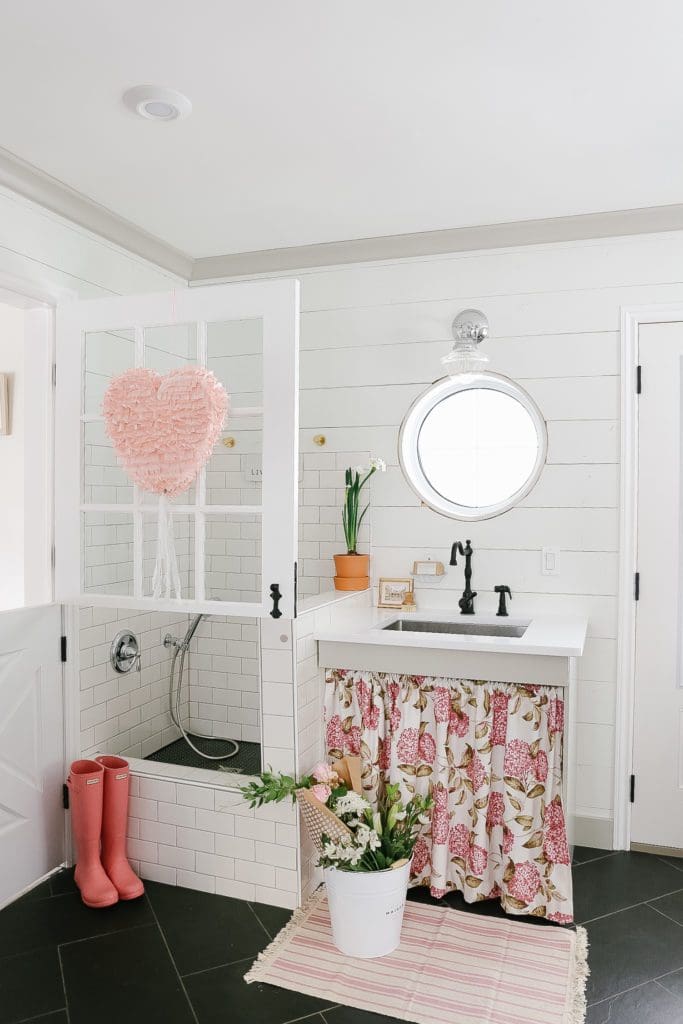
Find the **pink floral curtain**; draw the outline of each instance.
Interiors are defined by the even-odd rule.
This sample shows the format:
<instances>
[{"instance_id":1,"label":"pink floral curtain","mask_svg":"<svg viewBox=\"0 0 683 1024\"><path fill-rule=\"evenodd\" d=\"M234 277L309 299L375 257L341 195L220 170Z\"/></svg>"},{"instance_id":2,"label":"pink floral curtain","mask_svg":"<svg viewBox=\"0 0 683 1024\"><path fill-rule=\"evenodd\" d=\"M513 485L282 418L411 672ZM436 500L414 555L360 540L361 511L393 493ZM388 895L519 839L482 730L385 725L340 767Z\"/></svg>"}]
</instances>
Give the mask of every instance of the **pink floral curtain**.
<instances>
[{"instance_id":1,"label":"pink floral curtain","mask_svg":"<svg viewBox=\"0 0 683 1024\"><path fill-rule=\"evenodd\" d=\"M326 673L326 731L328 755L361 754L366 795L375 801L379 787L387 781L399 783L405 798L414 793L432 793L435 802L430 823L416 845L413 863L413 884L428 885L435 898L457 888L468 902L498 897L507 913L537 915L562 924L572 921L571 873L561 792L563 708L563 689L335 669Z\"/></svg>"}]
</instances>

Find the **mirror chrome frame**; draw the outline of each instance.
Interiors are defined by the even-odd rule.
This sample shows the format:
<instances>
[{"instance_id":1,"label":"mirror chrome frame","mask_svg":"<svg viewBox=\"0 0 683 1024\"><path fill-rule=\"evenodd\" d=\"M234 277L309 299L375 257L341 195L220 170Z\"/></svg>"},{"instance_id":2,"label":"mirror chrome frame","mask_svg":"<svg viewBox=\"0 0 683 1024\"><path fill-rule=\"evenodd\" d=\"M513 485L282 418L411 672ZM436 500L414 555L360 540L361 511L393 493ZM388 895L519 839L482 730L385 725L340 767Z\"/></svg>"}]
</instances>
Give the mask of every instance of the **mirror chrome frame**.
<instances>
[{"instance_id":1,"label":"mirror chrome frame","mask_svg":"<svg viewBox=\"0 0 683 1024\"><path fill-rule=\"evenodd\" d=\"M398 446L399 464L408 483L421 501L434 511L449 518L465 521L478 521L496 517L508 511L520 502L535 486L546 462L548 439L546 422L538 406L531 397L519 384L507 377L486 371L444 377L434 382L413 401L403 420L399 431ZM417 450L419 432L427 415L445 398L461 392L481 388L497 391L518 401L528 412L534 425L538 442L537 456L531 473L523 485L506 499L492 505L477 507L466 506L449 501L436 491L423 472Z\"/></svg>"}]
</instances>

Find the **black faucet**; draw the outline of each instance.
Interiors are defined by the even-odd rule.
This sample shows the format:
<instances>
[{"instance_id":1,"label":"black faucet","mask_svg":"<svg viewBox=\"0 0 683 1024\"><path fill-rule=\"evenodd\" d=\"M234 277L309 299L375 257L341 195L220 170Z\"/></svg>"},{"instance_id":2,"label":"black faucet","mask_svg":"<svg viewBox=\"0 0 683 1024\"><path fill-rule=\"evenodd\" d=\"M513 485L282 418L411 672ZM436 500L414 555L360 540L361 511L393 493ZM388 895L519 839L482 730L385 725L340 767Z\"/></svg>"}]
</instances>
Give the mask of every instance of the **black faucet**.
<instances>
[{"instance_id":1,"label":"black faucet","mask_svg":"<svg viewBox=\"0 0 683 1024\"><path fill-rule=\"evenodd\" d=\"M505 585L497 585L493 588L495 593L499 594L499 604L497 614L497 616L508 616L508 612L506 604L506 594L512 599L511 589Z\"/></svg>"},{"instance_id":2,"label":"black faucet","mask_svg":"<svg viewBox=\"0 0 683 1024\"><path fill-rule=\"evenodd\" d=\"M459 602L459 606L463 615L471 615L475 613L474 606L474 599L478 594L471 589L471 581L472 573L471 562L473 551L469 538L467 539L464 548L461 541L456 542L452 545L450 563L451 566L457 566L457 561L456 556L458 552L465 557L465 568L464 572L465 582L465 587L462 597Z\"/></svg>"}]
</instances>

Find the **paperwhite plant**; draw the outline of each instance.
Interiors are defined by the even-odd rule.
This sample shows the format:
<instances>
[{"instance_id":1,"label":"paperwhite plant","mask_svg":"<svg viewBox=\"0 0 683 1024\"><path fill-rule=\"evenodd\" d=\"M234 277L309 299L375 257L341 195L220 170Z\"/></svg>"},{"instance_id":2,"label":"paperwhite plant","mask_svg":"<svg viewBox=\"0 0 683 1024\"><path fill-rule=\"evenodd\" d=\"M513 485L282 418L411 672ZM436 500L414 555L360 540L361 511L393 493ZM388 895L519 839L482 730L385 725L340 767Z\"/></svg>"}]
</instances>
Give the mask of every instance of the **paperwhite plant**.
<instances>
[{"instance_id":1,"label":"paperwhite plant","mask_svg":"<svg viewBox=\"0 0 683 1024\"><path fill-rule=\"evenodd\" d=\"M378 458L370 458L370 468L374 468L377 472L385 472L387 467L384 459Z\"/></svg>"}]
</instances>

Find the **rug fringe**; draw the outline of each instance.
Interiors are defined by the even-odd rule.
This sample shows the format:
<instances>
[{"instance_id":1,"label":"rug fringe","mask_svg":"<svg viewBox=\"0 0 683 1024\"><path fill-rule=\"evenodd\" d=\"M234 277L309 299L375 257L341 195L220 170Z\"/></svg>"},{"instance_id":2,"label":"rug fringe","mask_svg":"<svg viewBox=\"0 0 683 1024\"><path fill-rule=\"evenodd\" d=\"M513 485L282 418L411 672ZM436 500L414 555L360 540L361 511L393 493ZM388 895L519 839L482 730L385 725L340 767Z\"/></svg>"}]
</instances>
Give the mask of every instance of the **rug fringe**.
<instances>
[{"instance_id":1,"label":"rug fringe","mask_svg":"<svg viewBox=\"0 0 683 1024\"><path fill-rule=\"evenodd\" d=\"M578 926L575 933L574 954L572 973L572 989L571 1002L569 1008L568 1024L584 1024L587 1010L586 993L587 980L591 970L588 965L588 938L586 929Z\"/></svg>"},{"instance_id":2,"label":"rug fringe","mask_svg":"<svg viewBox=\"0 0 683 1024\"><path fill-rule=\"evenodd\" d=\"M325 896L325 888L322 886L313 893L302 907L295 910L290 920L286 925L263 951L261 951L244 978L245 983L250 984L259 980L266 961L286 943L292 933L309 913Z\"/></svg>"}]
</instances>

